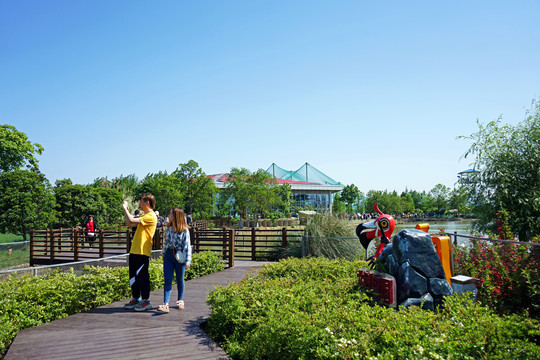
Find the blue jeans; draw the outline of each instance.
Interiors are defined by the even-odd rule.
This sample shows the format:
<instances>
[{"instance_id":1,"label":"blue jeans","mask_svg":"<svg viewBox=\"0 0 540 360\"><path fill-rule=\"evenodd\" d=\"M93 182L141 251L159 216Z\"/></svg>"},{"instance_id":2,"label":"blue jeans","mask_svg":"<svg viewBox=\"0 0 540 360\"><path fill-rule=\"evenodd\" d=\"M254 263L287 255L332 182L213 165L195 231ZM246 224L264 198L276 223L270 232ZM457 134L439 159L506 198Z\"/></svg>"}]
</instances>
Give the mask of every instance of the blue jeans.
<instances>
[{"instance_id":1,"label":"blue jeans","mask_svg":"<svg viewBox=\"0 0 540 360\"><path fill-rule=\"evenodd\" d=\"M176 273L177 286L178 294L178 300L182 300L184 291L184 282L185 264L181 264L177 262L174 256L174 251L168 248L163 259L164 281L164 303L169 303L170 296L172 289L172 285L174 273Z\"/></svg>"}]
</instances>

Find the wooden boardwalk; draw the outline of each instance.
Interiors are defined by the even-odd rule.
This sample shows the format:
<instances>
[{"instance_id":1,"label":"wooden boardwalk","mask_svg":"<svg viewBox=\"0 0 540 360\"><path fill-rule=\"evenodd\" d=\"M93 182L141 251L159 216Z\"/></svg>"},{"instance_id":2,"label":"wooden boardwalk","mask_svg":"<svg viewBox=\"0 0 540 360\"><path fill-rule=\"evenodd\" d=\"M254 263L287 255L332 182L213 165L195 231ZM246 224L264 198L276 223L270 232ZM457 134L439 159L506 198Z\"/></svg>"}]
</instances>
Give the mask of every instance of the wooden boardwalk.
<instances>
[{"instance_id":1,"label":"wooden boardwalk","mask_svg":"<svg viewBox=\"0 0 540 360\"><path fill-rule=\"evenodd\" d=\"M53 359L57 360L76 359L184 359L229 359L228 355L200 329L199 325L209 317L210 309L206 302L207 294L217 285L224 285L233 281L240 281L248 273L261 267L265 262L236 261L234 267L223 271L186 282L184 297L186 309L181 311L172 307L169 313L159 313L156 306L163 302L163 289L152 291L150 300L154 308L149 311L140 313L124 310L123 306L128 300L117 302L82 313L74 315L19 332L5 357L6 360L32 359ZM176 286L174 283L170 302L174 304L177 298Z\"/></svg>"}]
</instances>

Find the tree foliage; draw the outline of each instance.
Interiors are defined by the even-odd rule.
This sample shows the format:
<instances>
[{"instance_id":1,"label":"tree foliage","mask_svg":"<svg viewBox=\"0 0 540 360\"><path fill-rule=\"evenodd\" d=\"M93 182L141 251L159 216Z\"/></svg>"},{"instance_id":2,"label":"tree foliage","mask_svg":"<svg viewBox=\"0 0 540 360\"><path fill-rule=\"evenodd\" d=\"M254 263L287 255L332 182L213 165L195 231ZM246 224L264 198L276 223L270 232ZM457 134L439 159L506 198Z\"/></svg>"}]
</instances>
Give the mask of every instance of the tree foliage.
<instances>
[{"instance_id":1,"label":"tree foliage","mask_svg":"<svg viewBox=\"0 0 540 360\"><path fill-rule=\"evenodd\" d=\"M337 193L334 197L332 205L332 210L333 214L342 214L346 213L347 210L345 202L343 202L339 193Z\"/></svg>"},{"instance_id":2,"label":"tree foliage","mask_svg":"<svg viewBox=\"0 0 540 360\"><path fill-rule=\"evenodd\" d=\"M255 172L252 172L244 168L232 168L228 179L226 183L226 187L222 190L222 196L233 205L234 209L239 212L242 218L246 218L248 214L262 213L279 203L280 197L275 189L277 185L276 181L264 170L260 169Z\"/></svg>"},{"instance_id":3,"label":"tree foliage","mask_svg":"<svg viewBox=\"0 0 540 360\"><path fill-rule=\"evenodd\" d=\"M172 207L178 206L183 207L183 195L176 176L162 171L154 174L148 174L137 189L136 196L138 197L145 193L150 193L154 195L156 202L156 207L155 209L165 216L169 212Z\"/></svg>"},{"instance_id":4,"label":"tree foliage","mask_svg":"<svg viewBox=\"0 0 540 360\"><path fill-rule=\"evenodd\" d=\"M292 189L290 185L286 183L275 187L275 189L277 196L277 201L276 210L282 213L284 217L289 217L291 213L293 194Z\"/></svg>"},{"instance_id":5,"label":"tree foliage","mask_svg":"<svg viewBox=\"0 0 540 360\"><path fill-rule=\"evenodd\" d=\"M435 212L440 215L444 214L447 209L449 203L450 195L450 189L442 184L437 184L430 192L431 197L434 201L434 205L436 209Z\"/></svg>"},{"instance_id":6,"label":"tree foliage","mask_svg":"<svg viewBox=\"0 0 540 360\"><path fill-rule=\"evenodd\" d=\"M28 140L27 135L19 131L15 127L5 124L7 125L0 125L0 173L19 169L26 164L30 169L34 170L38 168L38 161L34 155L40 155L43 151L43 147L37 143L32 143Z\"/></svg>"},{"instance_id":7,"label":"tree foliage","mask_svg":"<svg viewBox=\"0 0 540 360\"><path fill-rule=\"evenodd\" d=\"M105 187L96 187L89 185L72 184L70 179L56 180L54 191L56 202L56 207L58 214L58 221L56 226L61 227L68 227L83 226L86 222L89 215L93 215L98 226L111 225L117 224L122 221L123 214L121 207L123 197L119 190Z\"/></svg>"},{"instance_id":8,"label":"tree foliage","mask_svg":"<svg viewBox=\"0 0 540 360\"><path fill-rule=\"evenodd\" d=\"M35 229L45 228L54 223L55 217L55 200L50 188L50 184L42 173L26 170L14 170L0 173L0 231L16 234L21 234L25 241L30 230Z\"/></svg>"},{"instance_id":9,"label":"tree foliage","mask_svg":"<svg viewBox=\"0 0 540 360\"><path fill-rule=\"evenodd\" d=\"M347 205L347 211L351 213L353 212L353 204L357 204L360 194L358 187L353 184L349 184L351 185L346 185L341 192L340 197L341 195L341 201L345 202Z\"/></svg>"},{"instance_id":10,"label":"tree foliage","mask_svg":"<svg viewBox=\"0 0 540 360\"><path fill-rule=\"evenodd\" d=\"M190 159L187 163L179 164L177 168L172 175L176 176L183 198L183 205L187 213L194 213L196 218L209 217L213 211L215 195L217 190L211 178L207 177L197 162Z\"/></svg>"},{"instance_id":11,"label":"tree foliage","mask_svg":"<svg viewBox=\"0 0 540 360\"><path fill-rule=\"evenodd\" d=\"M464 158L473 158L474 169L479 171L476 182L472 182L468 186L478 216L477 227L484 231L496 231L496 213L502 210L508 211L510 225L521 241L527 241L540 233L540 103L534 101L532 108L525 120L514 126L501 124L501 118L483 125L478 121L478 131L467 137L460 137L473 141Z\"/></svg>"}]
</instances>

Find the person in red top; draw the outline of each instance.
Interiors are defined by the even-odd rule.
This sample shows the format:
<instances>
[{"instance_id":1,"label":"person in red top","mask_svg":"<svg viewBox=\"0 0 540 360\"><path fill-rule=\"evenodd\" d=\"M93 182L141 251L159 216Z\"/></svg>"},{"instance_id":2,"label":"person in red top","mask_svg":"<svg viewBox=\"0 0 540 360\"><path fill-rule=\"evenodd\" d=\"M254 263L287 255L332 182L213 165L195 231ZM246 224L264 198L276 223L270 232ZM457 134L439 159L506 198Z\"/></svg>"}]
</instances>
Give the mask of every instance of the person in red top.
<instances>
[{"instance_id":1,"label":"person in red top","mask_svg":"<svg viewBox=\"0 0 540 360\"><path fill-rule=\"evenodd\" d=\"M89 215L89 219L85 226L86 231L86 235L89 243L89 246L92 247L95 240L95 233L97 229L97 227L93 219L93 215Z\"/></svg>"}]
</instances>

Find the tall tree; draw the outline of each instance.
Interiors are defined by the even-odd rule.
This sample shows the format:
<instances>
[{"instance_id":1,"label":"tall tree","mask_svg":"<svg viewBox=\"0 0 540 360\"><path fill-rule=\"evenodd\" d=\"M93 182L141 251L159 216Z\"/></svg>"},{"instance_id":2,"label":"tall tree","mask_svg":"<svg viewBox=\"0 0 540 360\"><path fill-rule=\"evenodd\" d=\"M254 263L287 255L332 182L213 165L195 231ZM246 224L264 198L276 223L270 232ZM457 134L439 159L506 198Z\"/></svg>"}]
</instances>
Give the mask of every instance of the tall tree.
<instances>
[{"instance_id":1,"label":"tall tree","mask_svg":"<svg viewBox=\"0 0 540 360\"><path fill-rule=\"evenodd\" d=\"M469 204L468 206L468 201L469 197L465 187L459 186L451 190L450 195L449 204L451 208L457 210L458 214L469 214L471 210Z\"/></svg>"},{"instance_id":2,"label":"tall tree","mask_svg":"<svg viewBox=\"0 0 540 360\"><path fill-rule=\"evenodd\" d=\"M337 194L336 192L332 205L332 210L334 215L344 214L346 211L346 203L342 201L341 197L338 192Z\"/></svg>"},{"instance_id":3,"label":"tall tree","mask_svg":"<svg viewBox=\"0 0 540 360\"><path fill-rule=\"evenodd\" d=\"M137 197L145 193L151 193L156 198L156 207L155 209L165 216L167 215L172 207L177 206L184 207L184 199L181 187L176 176L172 174L170 175L165 171L154 174L148 174L143 180L139 187L137 187Z\"/></svg>"},{"instance_id":4,"label":"tall tree","mask_svg":"<svg viewBox=\"0 0 540 360\"><path fill-rule=\"evenodd\" d=\"M111 180L106 177L96 178L92 185L97 188L101 187L105 188L116 189L121 193L124 198L129 197L134 197L137 191L137 187L141 184L135 174L131 174L126 176L122 175Z\"/></svg>"},{"instance_id":5,"label":"tall tree","mask_svg":"<svg viewBox=\"0 0 540 360\"><path fill-rule=\"evenodd\" d=\"M366 206L368 212L374 212L374 204L379 203L380 210L387 214L399 214L403 212L402 200L395 190L391 193L388 193L388 191L377 191L371 190L367 193Z\"/></svg>"},{"instance_id":6,"label":"tall tree","mask_svg":"<svg viewBox=\"0 0 540 360\"><path fill-rule=\"evenodd\" d=\"M440 215L444 214L448 207L450 195L450 189L442 184L436 184L430 192L431 197L433 198L436 209L436 213Z\"/></svg>"},{"instance_id":7,"label":"tall tree","mask_svg":"<svg viewBox=\"0 0 540 360\"><path fill-rule=\"evenodd\" d=\"M290 185L286 183L283 184L275 187L275 191L278 197L278 204L276 208L283 213L285 217L290 217L293 197L292 189Z\"/></svg>"},{"instance_id":8,"label":"tall tree","mask_svg":"<svg viewBox=\"0 0 540 360\"><path fill-rule=\"evenodd\" d=\"M407 192L403 192L400 197L401 197L402 203L403 211L406 212L414 213L415 211L414 201L412 196L411 194Z\"/></svg>"},{"instance_id":9,"label":"tall tree","mask_svg":"<svg viewBox=\"0 0 540 360\"><path fill-rule=\"evenodd\" d=\"M55 222L55 200L50 188L50 184L43 174L34 171L24 170L14 170L0 173L0 213L0 231L16 234L21 234L26 241L27 235L31 229L47 228Z\"/></svg>"},{"instance_id":10,"label":"tall tree","mask_svg":"<svg viewBox=\"0 0 540 360\"><path fill-rule=\"evenodd\" d=\"M275 181L267 171L260 169L253 173L247 169L243 168L232 168L228 179L226 183L226 187L222 190L222 195L234 206L235 210L241 214L242 218L246 218L249 213L254 214L258 212L262 212L270 208L270 206L276 204L278 196L274 189L276 185Z\"/></svg>"},{"instance_id":11,"label":"tall tree","mask_svg":"<svg viewBox=\"0 0 540 360\"><path fill-rule=\"evenodd\" d=\"M19 131L13 126L5 124L6 125L0 125L0 173L19 169L26 164L30 170L36 170L38 167L38 161L34 155L40 155L43 151L43 147L37 143L32 143L28 140L27 135Z\"/></svg>"},{"instance_id":12,"label":"tall tree","mask_svg":"<svg viewBox=\"0 0 540 360\"><path fill-rule=\"evenodd\" d=\"M515 126L501 124L501 119L490 122L485 126L478 122L478 131L469 136L461 137L473 141L470 147L464 155L465 159L472 156L474 169L480 171L476 181L468 185L469 190L473 199L478 217L477 226L480 230L488 230L495 231L497 211L508 210L510 227L522 242L529 240L534 236L540 235L540 105L539 101L534 101L531 109L528 113L525 120Z\"/></svg>"},{"instance_id":13,"label":"tall tree","mask_svg":"<svg viewBox=\"0 0 540 360\"><path fill-rule=\"evenodd\" d=\"M179 165L173 174L177 179L182 193L185 210L189 213L194 213L195 218L206 217L212 215L215 199L215 195L217 190L212 179L206 176L196 161L191 160L186 163Z\"/></svg>"},{"instance_id":14,"label":"tall tree","mask_svg":"<svg viewBox=\"0 0 540 360\"><path fill-rule=\"evenodd\" d=\"M98 214L97 220L99 225L115 225L123 222L124 215L120 205L123 200L123 196L121 191L117 189L105 188L96 188L95 191L100 199L99 203L102 207L96 211L97 216Z\"/></svg>"},{"instance_id":15,"label":"tall tree","mask_svg":"<svg viewBox=\"0 0 540 360\"><path fill-rule=\"evenodd\" d=\"M360 193L359 189L353 184L349 184L351 185L346 185L343 189L340 194L341 200L347 204L347 210L350 214L354 211L353 208L353 204L356 204L358 201Z\"/></svg>"},{"instance_id":16,"label":"tall tree","mask_svg":"<svg viewBox=\"0 0 540 360\"><path fill-rule=\"evenodd\" d=\"M104 225L104 220L103 213L99 210L104 207L103 203L96 189L91 186L87 186L78 184L72 184L70 179L66 179L56 181L54 192L58 214L58 221L57 226L62 227L69 227L82 226L87 220L89 215L93 215L98 226Z\"/></svg>"}]
</instances>

